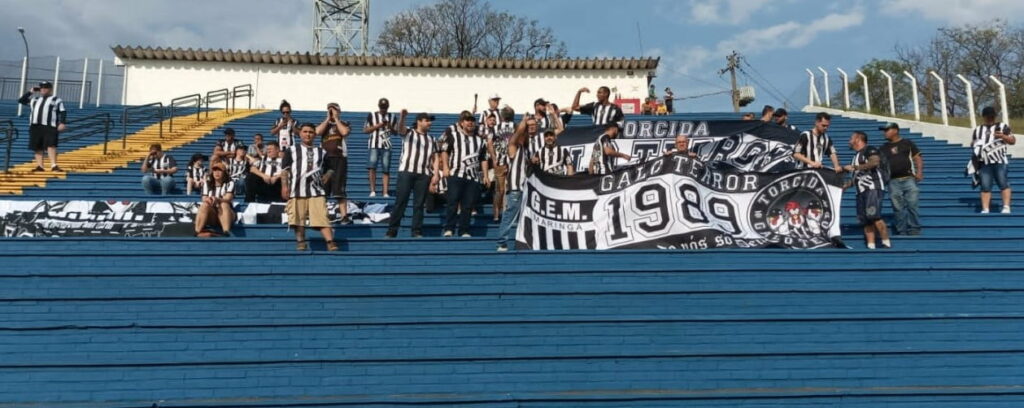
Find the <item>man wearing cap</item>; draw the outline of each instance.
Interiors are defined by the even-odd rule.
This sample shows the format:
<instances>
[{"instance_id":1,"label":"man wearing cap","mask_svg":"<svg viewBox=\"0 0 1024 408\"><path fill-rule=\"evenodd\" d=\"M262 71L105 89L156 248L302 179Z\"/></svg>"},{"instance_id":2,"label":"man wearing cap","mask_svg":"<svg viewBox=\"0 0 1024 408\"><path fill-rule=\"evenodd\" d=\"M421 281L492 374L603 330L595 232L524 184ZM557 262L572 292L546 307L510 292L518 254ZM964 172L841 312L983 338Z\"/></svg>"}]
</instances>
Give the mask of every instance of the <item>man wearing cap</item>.
<instances>
[{"instance_id":1,"label":"man wearing cap","mask_svg":"<svg viewBox=\"0 0 1024 408\"><path fill-rule=\"evenodd\" d=\"M484 125L487 117L491 116L495 117L497 121L496 126L503 123L503 119L500 114L499 106L501 99L500 95L496 93L493 93L488 100L489 108L480 112L478 119L478 124Z\"/></svg>"},{"instance_id":2,"label":"man wearing cap","mask_svg":"<svg viewBox=\"0 0 1024 408\"><path fill-rule=\"evenodd\" d=\"M880 149L889 167L889 192L894 215L894 234L899 235L921 235L921 226L918 209L918 202L919 192L918 183L923 180L923 160L920 150L912 141L901 138L898 123L889 123L879 128L883 131L887 141Z\"/></svg>"},{"instance_id":3,"label":"man wearing cap","mask_svg":"<svg viewBox=\"0 0 1024 408\"><path fill-rule=\"evenodd\" d=\"M36 87L19 98L18 102L30 107L29 149L34 151L37 167L31 171L36 172L44 171L43 162L43 151L47 153L51 166L51 171L56 172L64 171L57 165L57 150L59 133L66 130L67 113L62 100L53 95L53 85L49 82L43 82Z\"/></svg>"},{"instance_id":4,"label":"man wearing cap","mask_svg":"<svg viewBox=\"0 0 1024 408\"><path fill-rule=\"evenodd\" d=\"M382 192L384 197L389 197L390 168L391 156L391 136L397 121L393 113L388 112L389 102L387 98L380 98L378 105L378 111L368 114L364 127L364 133L369 134L368 146L369 154L367 165L369 176L369 183L370 197L376 197L376 171L378 163L381 165L383 176Z\"/></svg>"},{"instance_id":5,"label":"man wearing cap","mask_svg":"<svg viewBox=\"0 0 1024 408\"><path fill-rule=\"evenodd\" d=\"M1011 190L1008 178L1008 162L1007 149L1009 145L1014 145L1016 140L1008 124L996 122L996 110L992 107L985 107L982 112L984 123L973 130L972 135L972 163L976 163L976 171L980 180L981 189L980 198L982 215L990 212L991 191L993 183L997 185L1001 191L1002 205L1002 213L1007 214L1011 213Z\"/></svg>"},{"instance_id":6,"label":"man wearing cap","mask_svg":"<svg viewBox=\"0 0 1024 408\"><path fill-rule=\"evenodd\" d=\"M856 211L858 220L863 228L866 245L868 249L876 249L876 236L881 239L882 248L891 248L891 242L885 222L881 217L882 196L885 190L885 182L879 150L868 144L868 136L863 132L854 130L849 141L849 148L856 153L851 164L837 170L852 173L852 179L844 185L844 189L855 186L857 191L856 200Z\"/></svg>"},{"instance_id":7,"label":"man wearing cap","mask_svg":"<svg viewBox=\"0 0 1024 408\"><path fill-rule=\"evenodd\" d=\"M470 237L469 227L472 213L481 195L482 187L489 187L490 183L488 171L486 141L475 132L475 119L472 113L463 111L455 128L447 131L441 144L445 148L441 151L443 176L447 177L447 202L444 237L452 237L457 231L460 236Z\"/></svg>"},{"instance_id":8,"label":"man wearing cap","mask_svg":"<svg viewBox=\"0 0 1024 408\"><path fill-rule=\"evenodd\" d=\"M316 130L321 139L321 146L325 153L325 168L331 171L331 175L325 183L327 197L336 199L338 206L338 218L341 224L350 224L351 220L347 216L347 164L347 139L350 135L351 129L350 123L341 119L340 106L336 103L329 103L327 117L318 125Z\"/></svg>"},{"instance_id":9,"label":"man wearing cap","mask_svg":"<svg viewBox=\"0 0 1024 408\"><path fill-rule=\"evenodd\" d=\"M224 138L216 142L211 162L231 159L235 154L235 150L240 147L244 148L244 144L235 138L235 129L228 127L223 130Z\"/></svg>"},{"instance_id":10,"label":"man wearing cap","mask_svg":"<svg viewBox=\"0 0 1024 408\"><path fill-rule=\"evenodd\" d=\"M774 123L780 126L796 132L800 132L798 128L788 122L788 114L787 110L783 108L780 108L775 110L775 111L772 115Z\"/></svg>"},{"instance_id":11,"label":"man wearing cap","mask_svg":"<svg viewBox=\"0 0 1024 408\"><path fill-rule=\"evenodd\" d=\"M541 98L539 98L534 101L534 111L531 118L535 119L538 127L538 133L542 135L544 131L552 128L552 125L549 120L547 112L549 102ZM543 145L543 141L541 136L540 144ZM526 114L524 111L524 116L530 116L532 115Z\"/></svg>"},{"instance_id":12,"label":"man wearing cap","mask_svg":"<svg viewBox=\"0 0 1024 408\"><path fill-rule=\"evenodd\" d=\"M436 143L429 133L431 125L435 117L426 113L420 113L416 116L414 127L410 129L405 126L408 111L403 108L396 129L402 136L402 152L400 158L396 199L389 221L389 226L385 238L396 238L410 195L413 199L412 237L419 238L423 236L422 229L423 220L428 191L436 189L441 177Z\"/></svg>"}]
</instances>

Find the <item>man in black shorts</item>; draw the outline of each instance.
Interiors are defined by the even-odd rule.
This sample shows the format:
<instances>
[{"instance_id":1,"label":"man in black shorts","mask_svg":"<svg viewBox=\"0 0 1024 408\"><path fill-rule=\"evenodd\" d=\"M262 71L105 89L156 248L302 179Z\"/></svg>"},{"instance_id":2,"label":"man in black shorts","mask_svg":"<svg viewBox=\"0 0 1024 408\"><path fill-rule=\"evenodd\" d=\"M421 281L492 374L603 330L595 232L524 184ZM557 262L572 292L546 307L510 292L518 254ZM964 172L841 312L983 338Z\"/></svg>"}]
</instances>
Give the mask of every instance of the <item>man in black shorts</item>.
<instances>
[{"instance_id":1,"label":"man in black shorts","mask_svg":"<svg viewBox=\"0 0 1024 408\"><path fill-rule=\"evenodd\" d=\"M30 106L29 150L34 151L37 165L32 171L37 172L44 171L43 164L43 151L47 153L51 166L51 171L56 172L64 171L57 165L57 149L59 137L59 133L66 130L66 111L62 100L53 95L53 85L49 82L42 82L30 92L23 95L17 102Z\"/></svg>"},{"instance_id":2,"label":"man in black shorts","mask_svg":"<svg viewBox=\"0 0 1024 408\"><path fill-rule=\"evenodd\" d=\"M885 182L881 167L881 156L879 150L867 144L868 139L866 134L856 130L850 137L849 146L856 153L851 164L843 167L842 171L852 173L852 180L843 187L848 188L855 185L857 189L856 206L858 219L864 230L866 245L868 249L876 249L875 241L876 233L880 236L883 249L892 248L886 224L881 217L882 199L885 189Z\"/></svg>"}]
</instances>

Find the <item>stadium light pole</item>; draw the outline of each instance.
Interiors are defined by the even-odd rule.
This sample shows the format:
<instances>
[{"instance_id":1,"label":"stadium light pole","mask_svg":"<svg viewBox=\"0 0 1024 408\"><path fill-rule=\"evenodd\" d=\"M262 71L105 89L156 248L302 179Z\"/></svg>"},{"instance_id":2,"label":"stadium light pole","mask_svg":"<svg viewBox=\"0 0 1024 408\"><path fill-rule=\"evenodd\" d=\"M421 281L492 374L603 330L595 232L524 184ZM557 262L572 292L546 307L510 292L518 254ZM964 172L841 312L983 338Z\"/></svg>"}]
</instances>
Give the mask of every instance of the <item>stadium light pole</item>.
<instances>
[{"instance_id":1,"label":"stadium light pole","mask_svg":"<svg viewBox=\"0 0 1024 408\"><path fill-rule=\"evenodd\" d=\"M1003 123L1009 124L1009 117L1007 100L1006 91L1005 85L998 78L991 74L989 77L991 81L995 83L999 89L1000 102L1002 113Z\"/></svg>"},{"instance_id":2,"label":"stadium light pole","mask_svg":"<svg viewBox=\"0 0 1024 408\"><path fill-rule=\"evenodd\" d=\"M27 82L27 78L29 66L29 48L25 34L25 31L23 27L18 27L17 29L23 41L25 52L25 56L23 61L22 70L19 98L25 93ZM21 117L23 109L23 105L19 103L17 109L17 116Z\"/></svg>"},{"instance_id":3,"label":"stadium light pole","mask_svg":"<svg viewBox=\"0 0 1024 408\"><path fill-rule=\"evenodd\" d=\"M545 54L544 59L546 60L548 59L548 55L551 44L550 43L546 43L544 44L545 50Z\"/></svg>"},{"instance_id":4,"label":"stadium light pole","mask_svg":"<svg viewBox=\"0 0 1024 408\"><path fill-rule=\"evenodd\" d=\"M940 103L942 111L942 119L945 126L949 126L947 107L946 91L944 82L943 78L938 75L935 71L931 71L928 73L938 81L940 96Z\"/></svg>"},{"instance_id":5,"label":"stadium light pole","mask_svg":"<svg viewBox=\"0 0 1024 408\"><path fill-rule=\"evenodd\" d=\"M830 102L831 97L830 93L829 84L829 76L827 71L820 66L816 68L823 74L824 94L824 101L826 107L831 107Z\"/></svg>"},{"instance_id":6,"label":"stadium light pole","mask_svg":"<svg viewBox=\"0 0 1024 408\"><path fill-rule=\"evenodd\" d=\"M844 102L845 109L848 110L850 109L849 86L848 81L849 81L847 72L841 68L837 68L837 70L840 74L843 80Z\"/></svg>"},{"instance_id":7,"label":"stadium light pole","mask_svg":"<svg viewBox=\"0 0 1024 408\"><path fill-rule=\"evenodd\" d=\"M965 87L966 94L968 107L968 113L970 120L971 126L972 128L977 127L975 105L973 93L973 86L971 82L961 74L957 74L956 77L964 83Z\"/></svg>"},{"instance_id":8,"label":"stadium light pole","mask_svg":"<svg viewBox=\"0 0 1024 408\"><path fill-rule=\"evenodd\" d=\"M870 97L869 82L868 77L859 69L855 72L862 78L864 90L865 110L869 114L871 111L871 106Z\"/></svg>"},{"instance_id":9,"label":"stadium light pole","mask_svg":"<svg viewBox=\"0 0 1024 408\"><path fill-rule=\"evenodd\" d=\"M888 93L890 109L890 113L892 117L896 117L895 109L895 105L893 85L893 79L891 75L884 70L879 70L882 75L886 77L887 81L888 89Z\"/></svg>"},{"instance_id":10,"label":"stadium light pole","mask_svg":"<svg viewBox=\"0 0 1024 408\"><path fill-rule=\"evenodd\" d=\"M903 71L904 75L910 79L912 88L912 92L914 108L915 121L920 121L920 112L919 105L918 88L917 79L907 71Z\"/></svg>"}]
</instances>

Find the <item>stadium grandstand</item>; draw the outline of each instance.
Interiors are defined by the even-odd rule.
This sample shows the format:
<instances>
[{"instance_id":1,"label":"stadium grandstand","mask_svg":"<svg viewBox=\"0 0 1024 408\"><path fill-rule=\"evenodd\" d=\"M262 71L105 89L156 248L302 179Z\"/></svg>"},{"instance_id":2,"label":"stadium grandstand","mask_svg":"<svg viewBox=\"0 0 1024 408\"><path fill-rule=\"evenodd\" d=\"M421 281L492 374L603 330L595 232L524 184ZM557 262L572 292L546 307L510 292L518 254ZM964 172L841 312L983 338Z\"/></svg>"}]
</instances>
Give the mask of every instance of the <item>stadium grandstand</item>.
<instances>
[{"instance_id":1,"label":"stadium grandstand","mask_svg":"<svg viewBox=\"0 0 1024 408\"><path fill-rule=\"evenodd\" d=\"M127 104L68 106L68 131L60 134L60 171L35 171L28 118L18 116L16 100L0 100L0 149L4 149L0 193L0 408L219 407L685 407L1016 408L1024 406L1024 217L1019 212L981 214L979 196L964 173L973 149L903 127L899 133L918 147L927 163L919 200L924 233L893 236L890 249L868 249L857 213L857 188L843 189L835 171L792 167L792 145L799 133L771 122L744 121L734 112L640 114L639 109L598 124L599 114L576 113L557 137L570 148L574 176L545 176L540 165L530 167L515 246L506 252L495 251L500 231L490 195L480 200L465 236L445 237L445 204L427 207L421 238L411 236L413 208L406 208L397 237L387 237L395 197L371 193L367 126L379 98L389 97L393 114L409 107L408 127L422 110L434 117L428 134L438 137L472 107L474 87L465 88L458 102L404 98L406 70L485 70L532 70L518 78L553 94L528 95L510 78L501 91L523 108L543 96L571 110L571 97L586 85L592 102L602 85L612 84L611 101L623 106L646 95L647 71L657 69L659 58L542 61L399 60L256 53L115 46L112 52L127 69ZM340 95L340 121L347 122L347 219L331 218L336 249L310 231L308 248L297 249L282 202L232 202L237 215L232 228L208 239L195 235L192 224L201 195L185 193L184 176L190 157L215 153L228 128L247 146L258 132L273 141L281 98L293 102L295 123L323 123L330 98L285 92L288 75L332 75L350 65L398 78L387 94ZM856 159L847 142L853 132L864 132L870 145L881 146L887 120L837 112L827 128L844 166ZM178 162L177 190L165 195L146 194L140 183L153 143ZM629 159L607 175L587 174L594 147L613 127ZM819 222L789 233L756 223L791 202L804 208L786 215ZM277 66L262 95L243 67L256 62ZM790 111L788 123L806 131L820 122L817 106ZM390 172L395 190L404 138L393 135ZM651 226L664 222L703 227L659 238ZM690 136L694 154L663 152L681 133ZM1016 182L1024 175L1021 159L1010 156L1009 177ZM171 73L201 78L187 86L159 79ZM468 74L459 71L428 86L448 88ZM886 198L881 216L892 225L892 207ZM216 63L240 64L222 72L210 67ZM568 224L586 225L575 240ZM582 231L597 224L596 238ZM657 179L676 190L657 189Z\"/></svg>"}]
</instances>

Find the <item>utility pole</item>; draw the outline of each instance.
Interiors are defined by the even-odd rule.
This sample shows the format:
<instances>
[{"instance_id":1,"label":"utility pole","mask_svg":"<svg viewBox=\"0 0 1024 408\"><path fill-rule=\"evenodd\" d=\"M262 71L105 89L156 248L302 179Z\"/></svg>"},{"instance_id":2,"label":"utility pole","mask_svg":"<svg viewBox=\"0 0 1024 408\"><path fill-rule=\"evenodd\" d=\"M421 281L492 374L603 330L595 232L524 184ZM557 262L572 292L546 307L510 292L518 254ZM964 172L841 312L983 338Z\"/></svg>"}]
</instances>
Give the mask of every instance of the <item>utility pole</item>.
<instances>
[{"instance_id":1,"label":"utility pole","mask_svg":"<svg viewBox=\"0 0 1024 408\"><path fill-rule=\"evenodd\" d=\"M728 63L727 67L719 71L719 75L722 75L729 71L731 78L731 87L732 103L734 111L738 113L740 109L739 103L740 95L737 82L736 71L739 67L740 56L737 52L733 51L727 58Z\"/></svg>"}]
</instances>

